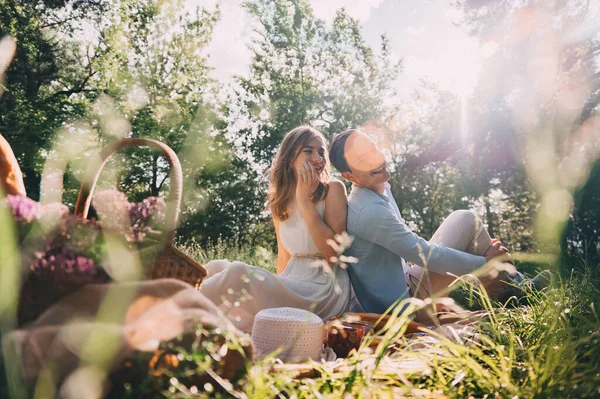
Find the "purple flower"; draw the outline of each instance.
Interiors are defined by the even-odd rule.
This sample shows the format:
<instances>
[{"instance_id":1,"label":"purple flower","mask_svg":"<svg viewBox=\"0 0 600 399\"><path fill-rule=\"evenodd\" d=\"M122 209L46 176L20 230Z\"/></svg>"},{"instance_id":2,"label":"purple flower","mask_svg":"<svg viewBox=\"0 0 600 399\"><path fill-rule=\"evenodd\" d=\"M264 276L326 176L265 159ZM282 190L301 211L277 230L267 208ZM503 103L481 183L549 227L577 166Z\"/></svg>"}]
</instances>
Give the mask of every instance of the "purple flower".
<instances>
[{"instance_id":1,"label":"purple flower","mask_svg":"<svg viewBox=\"0 0 600 399\"><path fill-rule=\"evenodd\" d=\"M48 246L44 252L37 253L35 261L31 266L31 271L37 276L49 282L58 286L73 284L84 284L92 281L98 272L92 259L80 255L65 246L53 243Z\"/></svg>"},{"instance_id":2,"label":"purple flower","mask_svg":"<svg viewBox=\"0 0 600 399\"><path fill-rule=\"evenodd\" d=\"M36 202L25 197L9 196L5 202L10 208L19 224L20 232L36 232L30 237L36 237L36 243L30 242L22 249L24 261L35 276L57 292L66 292L76 286L91 282L102 270L98 263L103 257L104 246L102 230L119 234L132 244L142 244L149 231L160 226L164 221L167 206L161 198L150 197L139 203L129 203L124 194L116 190L107 190L97 193L93 203L102 221L84 219L68 214L68 208L61 204L53 204L42 206Z\"/></svg>"},{"instance_id":3,"label":"purple flower","mask_svg":"<svg viewBox=\"0 0 600 399\"><path fill-rule=\"evenodd\" d=\"M148 208L148 213L149 219L148 224L152 225L154 223L159 223L164 222L166 211L166 203L161 198L157 197L148 197L143 201L144 205Z\"/></svg>"},{"instance_id":4,"label":"purple flower","mask_svg":"<svg viewBox=\"0 0 600 399\"><path fill-rule=\"evenodd\" d=\"M131 221L133 239L137 242L141 241L152 228L158 228L160 224L164 221L166 210L166 204L161 198L155 197L149 197L139 203L134 203L130 204L129 213Z\"/></svg>"},{"instance_id":5,"label":"purple flower","mask_svg":"<svg viewBox=\"0 0 600 399\"><path fill-rule=\"evenodd\" d=\"M99 216L104 229L115 231L123 235L128 242L138 243L142 242L148 232L154 228L159 228L165 217L166 205L162 199L157 197L149 197L138 203L129 203L124 194L116 190L107 190L99 192L95 197L94 206Z\"/></svg>"},{"instance_id":6,"label":"purple flower","mask_svg":"<svg viewBox=\"0 0 600 399\"><path fill-rule=\"evenodd\" d=\"M29 223L35 220L39 217L41 210L41 205L37 202L27 197L19 195L7 195L3 203L8 206L17 222L27 222Z\"/></svg>"},{"instance_id":7,"label":"purple flower","mask_svg":"<svg viewBox=\"0 0 600 399\"><path fill-rule=\"evenodd\" d=\"M56 293L68 287L75 287L92 281L99 271L96 262L102 255L102 245L99 225L93 220L86 220L70 215L66 206L58 203L43 205L27 197L15 195L8 195L0 205L8 207L11 211L16 222L21 243L22 260L25 267L29 268L34 275L38 277Z\"/></svg>"}]
</instances>

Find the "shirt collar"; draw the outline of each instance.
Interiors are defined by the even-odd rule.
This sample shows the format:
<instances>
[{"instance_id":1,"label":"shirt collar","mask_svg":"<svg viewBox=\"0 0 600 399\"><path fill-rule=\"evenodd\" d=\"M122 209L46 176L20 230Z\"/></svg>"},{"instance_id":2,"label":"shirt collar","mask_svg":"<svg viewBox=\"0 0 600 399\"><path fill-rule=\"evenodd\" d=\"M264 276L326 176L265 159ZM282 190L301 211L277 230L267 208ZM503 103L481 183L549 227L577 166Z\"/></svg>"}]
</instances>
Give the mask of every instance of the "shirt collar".
<instances>
[{"instance_id":1,"label":"shirt collar","mask_svg":"<svg viewBox=\"0 0 600 399\"><path fill-rule=\"evenodd\" d=\"M383 195L371 190L364 187L353 184L352 187L352 193L356 195L371 196L375 195L379 198L384 200L389 203L390 199L387 195Z\"/></svg>"}]
</instances>

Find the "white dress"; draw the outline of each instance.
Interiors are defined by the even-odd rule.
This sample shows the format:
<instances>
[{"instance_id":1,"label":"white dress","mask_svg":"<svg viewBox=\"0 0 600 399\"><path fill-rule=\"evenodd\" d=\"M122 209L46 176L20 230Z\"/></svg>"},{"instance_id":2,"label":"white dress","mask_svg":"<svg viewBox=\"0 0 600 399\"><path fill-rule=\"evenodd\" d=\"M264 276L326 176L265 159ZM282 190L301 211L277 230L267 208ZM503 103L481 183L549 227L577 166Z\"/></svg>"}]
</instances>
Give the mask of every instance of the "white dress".
<instances>
[{"instance_id":1,"label":"white dress","mask_svg":"<svg viewBox=\"0 0 600 399\"><path fill-rule=\"evenodd\" d=\"M242 331L251 332L255 316L261 309L280 307L291 307L309 310L323 319L339 315L348 310L351 289L349 278L345 269L335 267L329 272L322 265L323 257L320 253L310 234L301 211L291 203L290 217L280 223L279 230L280 240L292 257L281 275L273 274L262 268L248 265L242 262L230 262L226 260L214 260L205 265L209 277L202 283L200 291L215 303ZM324 217L324 200L317 203L317 209L322 218Z\"/></svg>"}]
</instances>

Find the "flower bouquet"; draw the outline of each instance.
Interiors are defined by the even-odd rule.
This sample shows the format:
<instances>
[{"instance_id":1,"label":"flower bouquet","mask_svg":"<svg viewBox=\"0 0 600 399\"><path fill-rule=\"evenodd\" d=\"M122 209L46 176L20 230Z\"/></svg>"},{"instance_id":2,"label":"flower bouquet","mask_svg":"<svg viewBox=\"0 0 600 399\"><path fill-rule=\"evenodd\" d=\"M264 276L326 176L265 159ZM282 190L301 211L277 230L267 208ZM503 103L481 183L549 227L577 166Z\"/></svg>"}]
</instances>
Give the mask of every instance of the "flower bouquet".
<instances>
[{"instance_id":1,"label":"flower bouquet","mask_svg":"<svg viewBox=\"0 0 600 399\"><path fill-rule=\"evenodd\" d=\"M33 320L49 306L61 297L75 290L84 284L96 281L107 281L106 275L102 273L99 263L101 256L101 236L99 227L94 220L85 220L69 215L67 207L60 204L42 205L33 200L21 195L8 195L1 204L11 212L16 224L17 235L20 248L23 282L21 289L17 318L20 325Z\"/></svg>"},{"instance_id":2,"label":"flower bouquet","mask_svg":"<svg viewBox=\"0 0 600 399\"><path fill-rule=\"evenodd\" d=\"M165 201L158 197L151 196L138 203L132 203L128 201L124 193L117 190L104 190L96 194L93 203L95 209L104 229L121 237L127 242L136 246L143 246L147 241L148 236L155 236L164 230L166 207Z\"/></svg>"},{"instance_id":3,"label":"flower bouquet","mask_svg":"<svg viewBox=\"0 0 600 399\"><path fill-rule=\"evenodd\" d=\"M173 278L178 279L198 287L207 274L206 270L196 261L188 256L173 245L173 240L178 223L182 196L183 181L181 165L177 156L172 149L160 141L143 138L127 138L108 144L100 150L97 157L93 159L83 179L74 212L78 217L87 218L92 201L94 189L104 165L113 153L123 148L143 146L151 147L161 152L168 162L170 167L170 190L168 194L166 207L157 199L149 198L138 204L128 205L118 199L119 193L113 193L112 202L121 203L120 210L114 220L105 218L101 221L112 225L108 228L119 230L119 226L125 226L124 234L129 243L137 246L144 268L144 278ZM104 200L94 202L101 216ZM128 218L132 225L124 224L122 220Z\"/></svg>"},{"instance_id":4,"label":"flower bouquet","mask_svg":"<svg viewBox=\"0 0 600 399\"><path fill-rule=\"evenodd\" d=\"M9 194L1 204L9 209L16 223L18 238L20 244L23 273L25 278L21 291L18 313L19 325L33 320L57 300L89 283L105 283L112 279L104 266L106 258L105 233L110 233L129 245L130 250L135 250L147 244L145 237L163 224L166 205L162 198L150 197L139 203L129 203L124 194L114 190L99 192L93 204L97 206L97 212L102 220L102 224L96 219L84 219L68 213L68 208L61 204L43 205L24 196Z\"/></svg>"},{"instance_id":5,"label":"flower bouquet","mask_svg":"<svg viewBox=\"0 0 600 399\"><path fill-rule=\"evenodd\" d=\"M182 175L180 163L172 149L157 140L138 138L130 138L111 143L100 150L97 157L92 157L88 170L82 182L74 213L69 215L67 207L61 204L42 205L24 196L8 195L0 205L8 206L16 222L24 274L18 311L18 321L20 325L32 321L57 300L89 283L104 283L115 279L117 273L128 278L176 278L198 287L207 272L200 264L175 247L172 242L178 220L182 194ZM105 163L114 152L128 146L150 146L162 152L172 168L168 205L159 197L149 197L138 203L129 203L123 193L113 190L99 192L93 197L94 188ZM122 261L112 250L115 239L124 247L138 255L143 273L129 273L135 266L126 260ZM92 202L98 218L87 219Z\"/></svg>"}]
</instances>

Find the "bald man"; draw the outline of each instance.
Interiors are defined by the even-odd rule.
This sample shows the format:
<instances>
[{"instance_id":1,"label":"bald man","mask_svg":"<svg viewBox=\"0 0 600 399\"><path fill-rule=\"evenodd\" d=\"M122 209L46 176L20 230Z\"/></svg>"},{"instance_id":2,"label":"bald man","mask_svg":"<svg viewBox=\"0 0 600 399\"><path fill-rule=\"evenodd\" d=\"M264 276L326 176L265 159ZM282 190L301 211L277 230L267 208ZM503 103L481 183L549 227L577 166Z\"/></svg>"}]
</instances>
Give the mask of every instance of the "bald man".
<instances>
[{"instance_id":1,"label":"bald man","mask_svg":"<svg viewBox=\"0 0 600 399\"><path fill-rule=\"evenodd\" d=\"M384 155L370 137L359 130L349 130L337 135L332 142L329 160L345 179L353 183L348 201L347 232L355 238L347 254L358 258L358 263L349 265L348 271L356 297L364 310L368 312L383 313L399 299L414 297L425 299L446 288L455 278L449 274L459 276L471 273L493 258L507 254L509 250L496 240L492 240L482 223L473 212L463 210L454 212L447 218L429 241L418 236L408 228L391 193L388 182L390 175ZM511 289L504 281L512 281L502 273L499 278L489 279L483 282L491 295L498 296ZM517 279L523 279L519 272Z\"/></svg>"}]
</instances>

